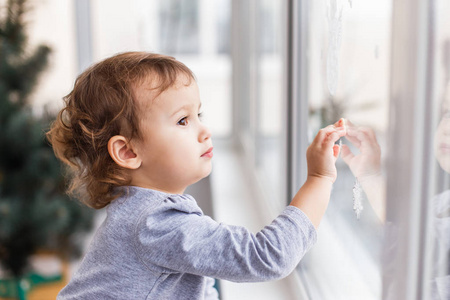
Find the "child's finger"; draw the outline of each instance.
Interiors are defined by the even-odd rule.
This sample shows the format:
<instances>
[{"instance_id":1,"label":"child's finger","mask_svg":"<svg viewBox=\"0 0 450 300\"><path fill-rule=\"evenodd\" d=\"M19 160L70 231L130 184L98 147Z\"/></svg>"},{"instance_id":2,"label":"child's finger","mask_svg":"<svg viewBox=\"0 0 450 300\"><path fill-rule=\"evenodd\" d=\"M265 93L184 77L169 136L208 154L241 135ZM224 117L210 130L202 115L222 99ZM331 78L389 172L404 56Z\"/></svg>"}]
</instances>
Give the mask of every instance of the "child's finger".
<instances>
[{"instance_id":1,"label":"child's finger","mask_svg":"<svg viewBox=\"0 0 450 300\"><path fill-rule=\"evenodd\" d=\"M345 136L345 131L344 127L336 128L335 125L330 125L322 129L321 128L313 141L311 146L314 148L315 147L322 148L324 147L329 149L333 147L334 144L340 137Z\"/></svg>"},{"instance_id":2,"label":"child's finger","mask_svg":"<svg viewBox=\"0 0 450 300\"><path fill-rule=\"evenodd\" d=\"M330 133L336 131L336 130L333 125L330 125L324 128L320 129L313 141L313 143L317 144L321 144L322 141L325 140Z\"/></svg>"},{"instance_id":3,"label":"child's finger","mask_svg":"<svg viewBox=\"0 0 450 300\"><path fill-rule=\"evenodd\" d=\"M346 129L346 123L347 123L346 119L342 118L340 119L335 123L332 125L336 128L342 128Z\"/></svg>"},{"instance_id":4,"label":"child's finger","mask_svg":"<svg viewBox=\"0 0 450 300\"><path fill-rule=\"evenodd\" d=\"M342 129L341 131L333 131L329 133L328 134L324 140L323 144L326 148L333 147L336 141L337 142L343 135L344 137L345 133L344 134Z\"/></svg>"},{"instance_id":5,"label":"child's finger","mask_svg":"<svg viewBox=\"0 0 450 300\"><path fill-rule=\"evenodd\" d=\"M335 132L337 132L340 138L341 137L346 135L346 131L344 126L339 126L337 127L334 125L338 123L336 123L332 125L329 125L326 127L319 130L319 134L317 134L322 136L322 139L326 138L327 136Z\"/></svg>"},{"instance_id":6,"label":"child's finger","mask_svg":"<svg viewBox=\"0 0 450 300\"><path fill-rule=\"evenodd\" d=\"M339 145L335 144L334 143L333 150L333 156L337 159L339 155L341 147Z\"/></svg>"},{"instance_id":7,"label":"child's finger","mask_svg":"<svg viewBox=\"0 0 450 300\"><path fill-rule=\"evenodd\" d=\"M322 148L323 146L327 147L331 147L339 138L339 136L337 133L335 128L330 128L328 125L328 127L321 129L316 136L312 144L313 148L314 147Z\"/></svg>"}]
</instances>

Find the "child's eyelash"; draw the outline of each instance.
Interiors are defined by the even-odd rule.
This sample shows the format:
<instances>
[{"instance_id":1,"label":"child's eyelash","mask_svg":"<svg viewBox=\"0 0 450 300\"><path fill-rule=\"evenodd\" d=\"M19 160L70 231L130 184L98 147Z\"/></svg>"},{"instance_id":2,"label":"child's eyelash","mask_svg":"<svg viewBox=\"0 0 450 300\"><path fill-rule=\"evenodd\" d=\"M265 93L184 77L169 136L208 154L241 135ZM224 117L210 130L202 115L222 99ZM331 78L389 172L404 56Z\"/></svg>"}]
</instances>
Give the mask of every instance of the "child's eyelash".
<instances>
[{"instance_id":1,"label":"child's eyelash","mask_svg":"<svg viewBox=\"0 0 450 300\"><path fill-rule=\"evenodd\" d=\"M188 123L189 116L186 116L182 118L177 122L177 124L182 126L186 126ZM198 114L197 116L201 121L203 117L203 113L201 112L199 113Z\"/></svg>"},{"instance_id":2,"label":"child's eyelash","mask_svg":"<svg viewBox=\"0 0 450 300\"><path fill-rule=\"evenodd\" d=\"M177 122L178 125L185 126L187 125L187 119L188 117L186 116L182 118Z\"/></svg>"}]
</instances>

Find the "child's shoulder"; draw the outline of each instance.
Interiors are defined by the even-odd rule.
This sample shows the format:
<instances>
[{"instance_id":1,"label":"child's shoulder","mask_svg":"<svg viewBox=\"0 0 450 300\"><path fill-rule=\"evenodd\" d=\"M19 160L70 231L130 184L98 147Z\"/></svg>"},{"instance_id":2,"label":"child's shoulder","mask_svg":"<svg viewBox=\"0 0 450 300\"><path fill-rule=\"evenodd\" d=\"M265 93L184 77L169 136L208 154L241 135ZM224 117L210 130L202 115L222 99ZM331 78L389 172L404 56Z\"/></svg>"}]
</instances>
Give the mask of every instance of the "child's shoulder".
<instances>
[{"instance_id":1,"label":"child's shoulder","mask_svg":"<svg viewBox=\"0 0 450 300\"><path fill-rule=\"evenodd\" d=\"M141 214L160 214L166 211L176 211L189 214L203 215L202 211L193 197L189 195L170 194L155 190L133 186L123 187L122 196L110 203L108 210L108 214L115 213L137 215L136 213Z\"/></svg>"}]
</instances>

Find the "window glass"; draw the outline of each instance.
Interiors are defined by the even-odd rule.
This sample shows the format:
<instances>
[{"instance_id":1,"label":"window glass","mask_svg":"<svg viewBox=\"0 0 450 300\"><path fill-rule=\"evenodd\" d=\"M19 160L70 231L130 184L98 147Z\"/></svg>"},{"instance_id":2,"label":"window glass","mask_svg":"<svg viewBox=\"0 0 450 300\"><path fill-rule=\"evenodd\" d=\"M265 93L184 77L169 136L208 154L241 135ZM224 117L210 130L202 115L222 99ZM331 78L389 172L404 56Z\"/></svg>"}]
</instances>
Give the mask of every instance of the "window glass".
<instances>
[{"instance_id":1,"label":"window glass","mask_svg":"<svg viewBox=\"0 0 450 300\"><path fill-rule=\"evenodd\" d=\"M278 208L285 205L284 188L285 170L284 172L285 160L285 122L286 118L282 117L286 115L285 108L285 71L283 49L285 32L284 22L282 21L283 7L282 2L271 0L258 1L256 22L258 35L257 50L258 56L258 76L256 117L257 121L256 147L255 151L257 168L260 172L264 188L270 202Z\"/></svg>"},{"instance_id":2,"label":"window glass","mask_svg":"<svg viewBox=\"0 0 450 300\"><path fill-rule=\"evenodd\" d=\"M429 212L429 217L427 231L424 239L428 241L429 247L424 247L423 272L421 295L422 299L449 299L450 295L450 176L450 22L448 16L450 12L450 2L443 0L431 2L434 15L434 25L430 31L432 39L429 45L430 69L430 77L434 79L429 89L435 92L430 93L431 99L427 99L427 103L435 103L436 111L430 120L433 130L432 135L433 141L429 146L430 164L424 171L425 178L431 178L431 197L422 201ZM433 165L437 163L437 168Z\"/></svg>"},{"instance_id":3,"label":"window glass","mask_svg":"<svg viewBox=\"0 0 450 300\"><path fill-rule=\"evenodd\" d=\"M388 124L389 82L390 76L391 0L371 1L350 1L328 0L326 1L305 1L307 30L307 37L303 45L307 63L303 65L307 89L306 98L297 101L308 101L310 114L308 125L310 142L320 128L334 123L343 117L350 121L355 131L370 134L379 146L381 153L381 167L384 159L386 132ZM359 156L362 160L352 168L341 158L337 161L338 177L334 185L329 206L318 230L318 242L299 265L299 272L305 282L311 299L381 299L381 252L384 215L384 170L378 168L376 181L379 186L376 191L364 191L361 187L363 179L356 181L358 169L357 165L364 162L361 149L363 143L357 139L350 140L346 138L340 142L349 147L352 155ZM354 200L360 200L363 208L358 219Z\"/></svg>"},{"instance_id":4,"label":"window glass","mask_svg":"<svg viewBox=\"0 0 450 300\"><path fill-rule=\"evenodd\" d=\"M159 18L160 28L159 36L160 42L160 50L165 53L170 54L189 54L198 53L199 49L199 17L198 0L186 0L182 1L176 0L166 0L164 1L160 1Z\"/></svg>"},{"instance_id":5,"label":"window glass","mask_svg":"<svg viewBox=\"0 0 450 300\"><path fill-rule=\"evenodd\" d=\"M445 130L450 128L450 123L445 122L450 119L450 21L447 17L450 12L450 3L444 0L436 1L436 6L435 11L437 12L436 25L436 75L436 91L435 96L437 99L439 107L438 116L439 119L436 131L434 153L439 165L439 174L436 182L438 191L448 190L450 187L449 173L450 175L450 156L446 155L449 152L446 147L450 145L450 141L445 139L450 133Z\"/></svg>"},{"instance_id":6,"label":"window glass","mask_svg":"<svg viewBox=\"0 0 450 300\"><path fill-rule=\"evenodd\" d=\"M263 0L259 1L239 1L233 2L233 73L234 81L233 85L237 128L236 134L239 144L243 147L247 169L252 173L251 185L255 185L258 196L263 205L267 204L271 213L279 210L286 205L285 189L286 175L286 124L286 67L285 63L286 25L284 18L286 12L285 3L275 0Z\"/></svg>"},{"instance_id":7,"label":"window glass","mask_svg":"<svg viewBox=\"0 0 450 300\"><path fill-rule=\"evenodd\" d=\"M231 50L231 4L230 0L218 0L216 9L217 13L217 33L218 39L217 43L218 53L223 54L230 54Z\"/></svg>"}]
</instances>

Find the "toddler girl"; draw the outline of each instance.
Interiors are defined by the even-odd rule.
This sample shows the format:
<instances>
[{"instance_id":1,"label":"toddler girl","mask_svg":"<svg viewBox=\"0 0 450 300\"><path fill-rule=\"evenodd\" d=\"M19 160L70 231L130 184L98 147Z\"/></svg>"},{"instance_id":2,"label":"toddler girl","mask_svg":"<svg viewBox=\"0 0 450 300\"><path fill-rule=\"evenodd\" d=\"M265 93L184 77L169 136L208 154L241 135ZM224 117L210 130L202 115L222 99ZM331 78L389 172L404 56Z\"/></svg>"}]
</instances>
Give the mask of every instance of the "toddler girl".
<instances>
[{"instance_id":1,"label":"toddler girl","mask_svg":"<svg viewBox=\"0 0 450 300\"><path fill-rule=\"evenodd\" d=\"M98 209L106 207L107 217L98 230L79 268L65 288L59 293L59 299L218 299L217 291L213 288L214 278L241 282L275 280L288 275L316 240L316 230L328 204L331 187L336 178L335 162L339 153L339 146L334 143L346 133L342 121L321 130L307 150L308 178L288 207L269 225L256 234L252 234L245 228L218 223L204 215L191 196L182 194L186 187L209 175L213 153L211 134L200 118L201 106L198 88L193 73L183 64L171 57L143 52L131 52L116 55L92 66L78 77L71 93L65 97L65 105L48 134L57 156L72 168L69 192L91 207Z\"/></svg>"}]
</instances>

